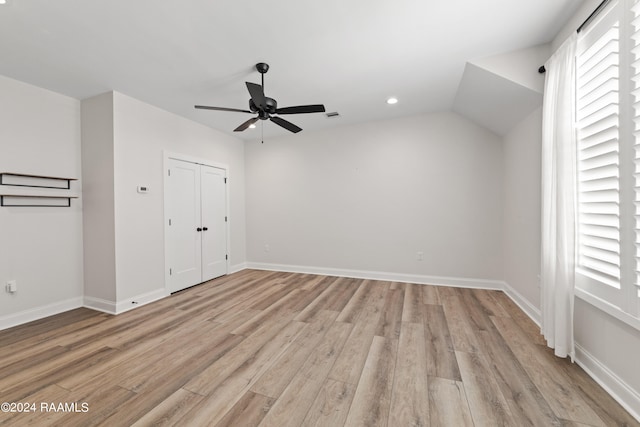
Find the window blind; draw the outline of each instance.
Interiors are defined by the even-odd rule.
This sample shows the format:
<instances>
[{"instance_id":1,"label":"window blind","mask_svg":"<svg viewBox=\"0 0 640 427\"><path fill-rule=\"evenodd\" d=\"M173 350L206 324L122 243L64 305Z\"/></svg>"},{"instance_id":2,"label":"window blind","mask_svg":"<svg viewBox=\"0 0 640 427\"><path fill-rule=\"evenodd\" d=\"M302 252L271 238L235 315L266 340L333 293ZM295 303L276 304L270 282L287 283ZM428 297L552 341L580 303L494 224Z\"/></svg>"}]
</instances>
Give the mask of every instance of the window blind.
<instances>
[{"instance_id":1,"label":"window blind","mask_svg":"<svg viewBox=\"0 0 640 427\"><path fill-rule=\"evenodd\" d=\"M636 293L640 298L640 2L634 1L631 10L631 72L632 90L631 95L633 122L634 167L635 211L635 266L634 283L637 288Z\"/></svg>"},{"instance_id":2,"label":"window blind","mask_svg":"<svg viewBox=\"0 0 640 427\"><path fill-rule=\"evenodd\" d=\"M611 287L620 289L620 220L619 167L619 133L620 113L619 102L620 80L619 62L620 48L620 32L619 23L615 22L599 34L597 39L577 56L577 88L578 200L578 253L577 268L583 274Z\"/></svg>"}]
</instances>

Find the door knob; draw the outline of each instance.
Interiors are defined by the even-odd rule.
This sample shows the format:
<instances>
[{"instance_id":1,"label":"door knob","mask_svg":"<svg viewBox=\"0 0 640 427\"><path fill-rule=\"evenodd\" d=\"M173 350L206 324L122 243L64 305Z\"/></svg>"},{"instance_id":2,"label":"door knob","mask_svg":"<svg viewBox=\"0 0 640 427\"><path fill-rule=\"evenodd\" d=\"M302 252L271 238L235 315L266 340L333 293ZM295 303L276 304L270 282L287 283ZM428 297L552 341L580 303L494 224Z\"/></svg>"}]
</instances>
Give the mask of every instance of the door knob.
<instances>
[{"instance_id":1,"label":"door knob","mask_svg":"<svg viewBox=\"0 0 640 427\"><path fill-rule=\"evenodd\" d=\"M197 232L201 232L202 230L202 228L198 227L197 230Z\"/></svg>"},{"instance_id":2,"label":"door knob","mask_svg":"<svg viewBox=\"0 0 640 427\"><path fill-rule=\"evenodd\" d=\"M209 229L207 227L203 227L202 229L203 231L207 231Z\"/></svg>"}]
</instances>

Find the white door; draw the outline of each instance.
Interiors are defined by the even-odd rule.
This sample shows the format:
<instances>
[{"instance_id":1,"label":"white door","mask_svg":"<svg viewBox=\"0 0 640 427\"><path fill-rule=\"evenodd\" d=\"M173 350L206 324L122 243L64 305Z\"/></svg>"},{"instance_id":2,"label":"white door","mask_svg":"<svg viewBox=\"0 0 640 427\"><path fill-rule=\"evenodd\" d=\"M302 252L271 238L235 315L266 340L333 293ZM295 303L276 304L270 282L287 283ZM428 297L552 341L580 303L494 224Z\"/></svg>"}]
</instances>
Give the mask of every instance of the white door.
<instances>
[{"instance_id":1,"label":"white door","mask_svg":"<svg viewBox=\"0 0 640 427\"><path fill-rule=\"evenodd\" d=\"M196 231L201 222L200 207L200 166L196 164L170 159L166 193L169 223L167 229L167 239L170 274L170 292L174 292L201 282L201 232Z\"/></svg>"},{"instance_id":2,"label":"white door","mask_svg":"<svg viewBox=\"0 0 640 427\"><path fill-rule=\"evenodd\" d=\"M201 170L201 188L202 238L202 282L227 274L227 270L226 201L226 170L202 165Z\"/></svg>"},{"instance_id":3,"label":"white door","mask_svg":"<svg viewBox=\"0 0 640 427\"><path fill-rule=\"evenodd\" d=\"M226 196L225 170L184 161L168 159L169 168L165 192L167 215L166 240L167 266L169 270L168 288L170 292L175 292L203 282L227 273Z\"/></svg>"}]
</instances>

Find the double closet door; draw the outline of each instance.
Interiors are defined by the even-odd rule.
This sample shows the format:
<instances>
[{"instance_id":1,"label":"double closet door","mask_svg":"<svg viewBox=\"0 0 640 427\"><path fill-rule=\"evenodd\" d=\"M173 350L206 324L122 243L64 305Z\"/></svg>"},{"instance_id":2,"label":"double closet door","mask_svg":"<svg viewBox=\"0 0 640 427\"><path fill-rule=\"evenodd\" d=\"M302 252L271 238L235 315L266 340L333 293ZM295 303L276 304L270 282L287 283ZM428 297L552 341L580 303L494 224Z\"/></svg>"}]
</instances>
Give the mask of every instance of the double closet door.
<instances>
[{"instance_id":1,"label":"double closet door","mask_svg":"<svg viewBox=\"0 0 640 427\"><path fill-rule=\"evenodd\" d=\"M175 292L220 276L227 274L227 247L226 170L214 167L169 158L165 189L167 218L166 231L166 255L169 272L168 287L170 292Z\"/></svg>"}]
</instances>

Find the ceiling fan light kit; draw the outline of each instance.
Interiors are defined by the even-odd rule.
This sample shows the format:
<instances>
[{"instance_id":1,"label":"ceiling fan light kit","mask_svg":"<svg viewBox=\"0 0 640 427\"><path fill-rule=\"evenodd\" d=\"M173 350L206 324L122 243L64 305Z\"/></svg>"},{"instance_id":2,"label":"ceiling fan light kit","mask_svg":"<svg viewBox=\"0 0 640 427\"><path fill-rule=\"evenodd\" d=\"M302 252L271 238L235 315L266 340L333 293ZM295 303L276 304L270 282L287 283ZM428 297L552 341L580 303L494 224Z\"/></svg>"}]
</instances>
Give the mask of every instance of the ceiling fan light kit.
<instances>
[{"instance_id":1,"label":"ceiling fan light kit","mask_svg":"<svg viewBox=\"0 0 640 427\"><path fill-rule=\"evenodd\" d=\"M289 131L295 133L299 132L303 129L279 116L279 115L317 113L325 112L325 107L321 104L306 105L278 108L276 99L265 96L264 89L264 75L269 69L269 65L265 63L258 63L255 67L257 71L261 74L262 81L261 85L249 82L245 84L250 95L249 104L249 110L245 110L232 108L195 105L195 109L204 109L221 111L238 112L254 114L258 115L246 121L237 127L233 132L240 132L245 130L252 126L259 120L269 120Z\"/></svg>"}]
</instances>

